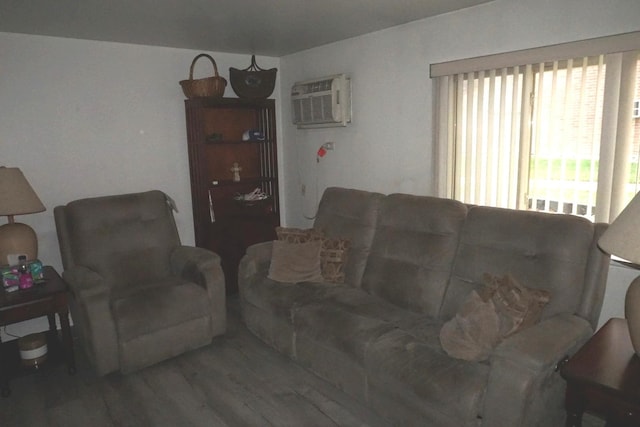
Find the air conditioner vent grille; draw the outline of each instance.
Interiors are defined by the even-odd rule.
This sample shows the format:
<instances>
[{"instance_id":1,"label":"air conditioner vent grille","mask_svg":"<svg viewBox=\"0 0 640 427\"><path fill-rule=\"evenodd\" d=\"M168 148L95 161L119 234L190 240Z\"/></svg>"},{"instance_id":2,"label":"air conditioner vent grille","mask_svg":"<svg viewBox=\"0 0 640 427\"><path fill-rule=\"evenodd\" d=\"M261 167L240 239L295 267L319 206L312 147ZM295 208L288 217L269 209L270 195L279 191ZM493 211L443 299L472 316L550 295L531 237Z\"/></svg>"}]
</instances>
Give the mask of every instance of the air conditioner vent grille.
<instances>
[{"instance_id":1,"label":"air conditioner vent grille","mask_svg":"<svg viewBox=\"0 0 640 427\"><path fill-rule=\"evenodd\" d=\"M342 74L325 78L296 83L292 88L291 94L292 98L292 122L301 128L344 126L351 121L350 96L350 79Z\"/></svg>"}]
</instances>

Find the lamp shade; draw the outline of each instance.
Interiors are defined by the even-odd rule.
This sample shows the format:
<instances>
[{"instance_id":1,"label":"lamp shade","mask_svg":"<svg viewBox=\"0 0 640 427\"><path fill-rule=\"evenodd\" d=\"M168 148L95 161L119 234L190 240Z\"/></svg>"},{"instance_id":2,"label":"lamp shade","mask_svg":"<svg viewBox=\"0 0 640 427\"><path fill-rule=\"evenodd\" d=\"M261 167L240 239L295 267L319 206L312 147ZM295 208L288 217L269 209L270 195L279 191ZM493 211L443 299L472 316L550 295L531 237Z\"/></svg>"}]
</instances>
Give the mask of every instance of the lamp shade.
<instances>
[{"instance_id":1,"label":"lamp shade","mask_svg":"<svg viewBox=\"0 0 640 427\"><path fill-rule=\"evenodd\" d=\"M41 201L19 168L14 168L0 167L0 216L9 216L42 212L45 208Z\"/></svg>"},{"instance_id":2,"label":"lamp shade","mask_svg":"<svg viewBox=\"0 0 640 427\"><path fill-rule=\"evenodd\" d=\"M598 243L601 249L608 253L616 256L636 264L640 264L640 193L638 193L618 216L610 225L605 233L603 234Z\"/></svg>"}]
</instances>

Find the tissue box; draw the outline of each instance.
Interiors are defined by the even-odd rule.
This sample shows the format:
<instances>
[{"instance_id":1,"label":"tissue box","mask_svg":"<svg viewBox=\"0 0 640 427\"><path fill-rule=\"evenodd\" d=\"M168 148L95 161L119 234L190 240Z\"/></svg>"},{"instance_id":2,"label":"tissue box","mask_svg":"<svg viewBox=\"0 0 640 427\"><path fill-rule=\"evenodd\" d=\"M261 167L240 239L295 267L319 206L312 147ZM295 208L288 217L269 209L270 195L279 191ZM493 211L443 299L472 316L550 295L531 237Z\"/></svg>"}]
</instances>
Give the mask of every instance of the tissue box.
<instances>
[{"instance_id":1,"label":"tissue box","mask_svg":"<svg viewBox=\"0 0 640 427\"><path fill-rule=\"evenodd\" d=\"M41 261L37 259L36 260L30 261L28 262L28 266L32 276L34 282L43 281L44 279L43 265Z\"/></svg>"},{"instance_id":2,"label":"tissue box","mask_svg":"<svg viewBox=\"0 0 640 427\"><path fill-rule=\"evenodd\" d=\"M5 289L11 286L17 286L19 283L19 279L18 266L5 266L0 268L0 273L2 277L2 284ZM43 265L41 261L36 259L27 263L29 270L30 271L34 282L40 282L44 280Z\"/></svg>"},{"instance_id":3,"label":"tissue box","mask_svg":"<svg viewBox=\"0 0 640 427\"><path fill-rule=\"evenodd\" d=\"M17 267L13 266L0 267L0 273L2 276L2 284L5 289L11 286L17 286L19 283L19 276L18 272Z\"/></svg>"}]
</instances>

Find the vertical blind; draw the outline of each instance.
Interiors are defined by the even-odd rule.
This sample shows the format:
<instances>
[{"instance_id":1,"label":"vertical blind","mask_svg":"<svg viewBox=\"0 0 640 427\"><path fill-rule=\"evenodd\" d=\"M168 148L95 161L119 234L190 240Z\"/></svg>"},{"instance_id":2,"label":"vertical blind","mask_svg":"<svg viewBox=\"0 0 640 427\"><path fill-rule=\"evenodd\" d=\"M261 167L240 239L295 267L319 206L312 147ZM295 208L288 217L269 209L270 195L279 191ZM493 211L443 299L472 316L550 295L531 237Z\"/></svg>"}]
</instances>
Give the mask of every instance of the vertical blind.
<instances>
[{"instance_id":1,"label":"vertical blind","mask_svg":"<svg viewBox=\"0 0 640 427\"><path fill-rule=\"evenodd\" d=\"M494 206L516 207L517 201L518 163L522 147L511 142L520 140L520 117L522 105L522 89L524 82L524 75L518 66L493 70L459 74L454 77L456 100L455 116L451 118L451 124L456 131L455 137L449 141L449 148L454 154L453 170L460 172L454 174L454 179L450 191L454 198L470 203Z\"/></svg>"}]
</instances>

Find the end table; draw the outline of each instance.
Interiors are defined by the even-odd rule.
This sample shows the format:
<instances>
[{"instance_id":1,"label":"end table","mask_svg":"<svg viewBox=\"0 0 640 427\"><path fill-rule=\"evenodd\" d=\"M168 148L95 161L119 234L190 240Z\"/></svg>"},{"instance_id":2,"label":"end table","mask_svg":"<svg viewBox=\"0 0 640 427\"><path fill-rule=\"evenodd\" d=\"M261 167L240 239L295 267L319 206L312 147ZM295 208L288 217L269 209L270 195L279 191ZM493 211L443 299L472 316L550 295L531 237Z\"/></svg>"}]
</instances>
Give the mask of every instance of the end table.
<instances>
[{"instance_id":1,"label":"end table","mask_svg":"<svg viewBox=\"0 0 640 427\"><path fill-rule=\"evenodd\" d=\"M582 423L582 415L586 410L607 420L607 426L618 426L623 427L640 426L640 358L636 355L631 343L626 319L612 318L571 358L561 368L561 375L567 380L567 387L565 405L567 416L566 426L580 427Z\"/></svg>"},{"instance_id":2,"label":"end table","mask_svg":"<svg viewBox=\"0 0 640 427\"><path fill-rule=\"evenodd\" d=\"M66 362L69 374L74 374L76 370L72 339L69 320L68 290L66 284L53 267L46 265L43 269L45 282L41 284L37 284L30 288L9 293L0 289L0 326L6 325L44 316L48 316L49 328L47 335L48 352L46 365L62 357ZM0 337L0 384L2 396L7 397L10 393L9 382L11 378L23 373L31 372L34 368L21 368L17 346L17 339L3 344ZM62 341L59 340L55 317L56 313L60 321L62 337Z\"/></svg>"}]
</instances>

